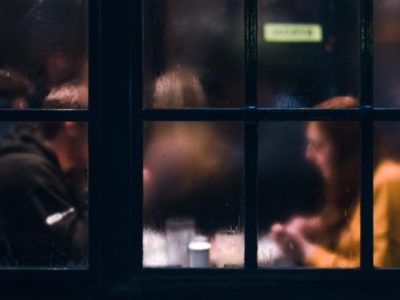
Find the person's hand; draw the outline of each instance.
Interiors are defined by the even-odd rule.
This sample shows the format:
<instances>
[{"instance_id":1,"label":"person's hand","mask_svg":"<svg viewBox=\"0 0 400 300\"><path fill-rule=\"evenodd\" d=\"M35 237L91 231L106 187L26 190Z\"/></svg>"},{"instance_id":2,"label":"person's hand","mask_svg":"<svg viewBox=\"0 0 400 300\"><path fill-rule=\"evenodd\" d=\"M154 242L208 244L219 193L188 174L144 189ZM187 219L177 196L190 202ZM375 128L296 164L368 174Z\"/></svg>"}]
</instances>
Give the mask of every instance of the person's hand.
<instances>
[{"instance_id":1,"label":"person's hand","mask_svg":"<svg viewBox=\"0 0 400 300\"><path fill-rule=\"evenodd\" d=\"M315 236L318 231L320 230L321 226L319 217L309 217L297 216L288 221L285 226L288 231L293 233L297 235L301 235L304 239L308 239Z\"/></svg>"},{"instance_id":2,"label":"person's hand","mask_svg":"<svg viewBox=\"0 0 400 300\"><path fill-rule=\"evenodd\" d=\"M269 237L277 242L281 246L285 256L294 262L300 264L304 262L304 256L308 254L312 249L313 245L308 241L304 237L301 233L295 231L289 227L286 227L281 224L276 224L272 226Z\"/></svg>"},{"instance_id":3,"label":"person's hand","mask_svg":"<svg viewBox=\"0 0 400 300\"><path fill-rule=\"evenodd\" d=\"M276 224L272 226L269 237L278 243L282 249L285 254L285 256L294 262L298 263L303 260L303 253L301 241L298 236L295 235L288 232L287 228L281 224Z\"/></svg>"}]
</instances>

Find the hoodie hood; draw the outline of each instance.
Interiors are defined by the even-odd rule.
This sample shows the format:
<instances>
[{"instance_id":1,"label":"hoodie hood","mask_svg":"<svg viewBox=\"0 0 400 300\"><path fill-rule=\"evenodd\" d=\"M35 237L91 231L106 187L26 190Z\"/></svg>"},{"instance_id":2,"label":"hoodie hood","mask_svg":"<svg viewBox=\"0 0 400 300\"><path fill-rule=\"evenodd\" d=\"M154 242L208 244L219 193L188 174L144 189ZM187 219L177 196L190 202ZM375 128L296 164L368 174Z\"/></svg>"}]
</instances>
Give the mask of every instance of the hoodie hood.
<instances>
[{"instance_id":1,"label":"hoodie hood","mask_svg":"<svg viewBox=\"0 0 400 300\"><path fill-rule=\"evenodd\" d=\"M46 146L44 141L39 132L37 125L23 123L21 124L17 124L10 132L0 139L0 157L2 157L13 154L19 154L23 153L30 154L36 154L42 156L44 156L53 163L59 167L58 159L52 151Z\"/></svg>"}]
</instances>

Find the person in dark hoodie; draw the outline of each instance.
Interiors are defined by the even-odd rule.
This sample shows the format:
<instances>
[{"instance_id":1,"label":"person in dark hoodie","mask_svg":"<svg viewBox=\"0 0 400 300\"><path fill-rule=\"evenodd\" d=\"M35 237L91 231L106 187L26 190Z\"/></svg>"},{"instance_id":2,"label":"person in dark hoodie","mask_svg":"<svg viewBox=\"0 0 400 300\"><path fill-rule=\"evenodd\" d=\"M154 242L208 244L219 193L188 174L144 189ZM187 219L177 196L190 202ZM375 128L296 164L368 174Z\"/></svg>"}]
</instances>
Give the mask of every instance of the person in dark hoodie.
<instances>
[{"instance_id":1,"label":"person in dark hoodie","mask_svg":"<svg viewBox=\"0 0 400 300\"><path fill-rule=\"evenodd\" d=\"M85 123L71 122L60 122L56 123L24 124L16 127L0 141L0 266L15 267L19 266L26 267L63 267L86 263L87 237L87 183L86 168L88 160L87 141L87 128Z\"/></svg>"}]
</instances>

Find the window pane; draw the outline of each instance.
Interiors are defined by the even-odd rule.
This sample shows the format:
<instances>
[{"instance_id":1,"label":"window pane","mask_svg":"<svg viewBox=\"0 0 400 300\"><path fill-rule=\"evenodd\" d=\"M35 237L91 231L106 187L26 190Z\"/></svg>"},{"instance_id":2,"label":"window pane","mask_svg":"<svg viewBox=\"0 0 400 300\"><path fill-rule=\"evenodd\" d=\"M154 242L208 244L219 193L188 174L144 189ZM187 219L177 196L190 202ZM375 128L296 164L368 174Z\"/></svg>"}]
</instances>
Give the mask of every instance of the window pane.
<instances>
[{"instance_id":1,"label":"window pane","mask_svg":"<svg viewBox=\"0 0 400 300\"><path fill-rule=\"evenodd\" d=\"M359 266L360 246L360 214L359 210L360 196L360 131L358 122L311 121L307 123L295 122L270 122L260 124L259 135L259 193L258 218L259 230L258 259L260 267L301 267L324 268L343 268Z\"/></svg>"},{"instance_id":2,"label":"window pane","mask_svg":"<svg viewBox=\"0 0 400 300\"><path fill-rule=\"evenodd\" d=\"M244 195L243 158L243 125L230 123L188 122L150 122L145 125L144 142L144 224L144 267L197 267L201 268L216 267L242 267L244 258L243 217L240 208Z\"/></svg>"},{"instance_id":3,"label":"window pane","mask_svg":"<svg viewBox=\"0 0 400 300\"><path fill-rule=\"evenodd\" d=\"M374 263L375 267L400 267L400 222L399 218L400 210L400 134L400 122L377 122L375 125L375 147L374 151L375 157L374 188Z\"/></svg>"},{"instance_id":4,"label":"window pane","mask_svg":"<svg viewBox=\"0 0 400 300\"><path fill-rule=\"evenodd\" d=\"M88 155L87 148L87 124L74 122L44 123L8 123L0 122L0 268L10 267L87 267L88 201L87 168Z\"/></svg>"},{"instance_id":5,"label":"window pane","mask_svg":"<svg viewBox=\"0 0 400 300\"><path fill-rule=\"evenodd\" d=\"M144 106L150 108L225 107L239 106L243 104L244 50L243 18L244 14L243 0L143 0L144 32Z\"/></svg>"},{"instance_id":6,"label":"window pane","mask_svg":"<svg viewBox=\"0 0 400 300\"><path fill-rule=\"evenodd\" d=\"M374 99L376 107L400 107L400 89L398 84L400 75L400 2L391 0L375 0L374 3L374 95Z\"/></svg>"},{"instance_id":7,"label":"window pane","mask_svg":"<svg viewBox=\"0 0 400 300\"><path fill-rule=\"evenodd\" d=\"M259 34L259 88L259 106L280 108L311 107L326 99L336 96L350 95L357 98L359 94L360 53L359 12L359 0L344 1L340 0L309 0L305 1L279 0L258 0Z\"/></svg>"},{"instance_id":8,"label":"window pane","mask_svg":"<svg viewBox=\"0 0 400 300\"><path fill-rule=\"evenodd\" d=\"M27 0L25 1L0 1L0 108L86 108L88 103L88 69L87 46L87 0Z\"/></svg>"}]
</instances>

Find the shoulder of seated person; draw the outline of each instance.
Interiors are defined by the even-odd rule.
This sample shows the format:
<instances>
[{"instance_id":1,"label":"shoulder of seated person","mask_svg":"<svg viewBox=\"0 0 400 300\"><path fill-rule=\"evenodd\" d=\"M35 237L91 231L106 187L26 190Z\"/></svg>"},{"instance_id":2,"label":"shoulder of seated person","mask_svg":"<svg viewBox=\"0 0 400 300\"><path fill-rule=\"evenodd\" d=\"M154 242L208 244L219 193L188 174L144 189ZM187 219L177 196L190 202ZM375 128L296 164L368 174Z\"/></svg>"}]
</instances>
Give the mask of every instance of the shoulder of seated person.
<instances>
[{"instance_id":1,"label":"shoulder of seated person","mask_svg":"<svg viewBox=\"0 0 400 300\"><path fill-rule=\"evenodd\" d=\"M400 186L400 162L395 161L391 160L383 160L378 166L375 172L374 177L374 181L375 185L395 183Z\"/></svg>"},{"instance_id":2,"label":"shoulder of seated person","mask_svg":"<svg viewBox=\"0 0 400 300\"><path fill-rule=\"evenodd\" d=\"M34 153L11 153L0 157L0 168L3 170L0 170L0 174L4 174L1 176L12 176L25 177L29 176L33 173L41 172L39 174L44 174L47 170L50 174L53 167L45 158L38 154Z\"/></svg>"}]
</instances>

